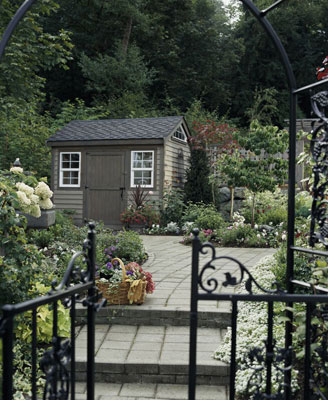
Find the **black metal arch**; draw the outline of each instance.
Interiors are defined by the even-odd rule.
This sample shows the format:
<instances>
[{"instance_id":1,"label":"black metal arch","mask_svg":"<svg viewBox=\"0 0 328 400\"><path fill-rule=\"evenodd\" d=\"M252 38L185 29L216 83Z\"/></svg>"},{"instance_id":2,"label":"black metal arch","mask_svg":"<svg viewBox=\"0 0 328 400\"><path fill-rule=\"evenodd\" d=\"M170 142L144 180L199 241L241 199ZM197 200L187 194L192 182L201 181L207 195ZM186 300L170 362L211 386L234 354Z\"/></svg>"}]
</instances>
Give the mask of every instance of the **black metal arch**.
<instances>
[{"instance_id":1,"label":"black metal arch","mask_svg":"<svg viewBox=\"0 0 328 400\"><path fill-rule=\"evenodd\" d=\"M35 2L37 0L25 0L23 4L21 5L8 25L4 33L0 43L0 63L8 42L13 33L13 32L20 21Z\"/></svg>"}]
</instances>

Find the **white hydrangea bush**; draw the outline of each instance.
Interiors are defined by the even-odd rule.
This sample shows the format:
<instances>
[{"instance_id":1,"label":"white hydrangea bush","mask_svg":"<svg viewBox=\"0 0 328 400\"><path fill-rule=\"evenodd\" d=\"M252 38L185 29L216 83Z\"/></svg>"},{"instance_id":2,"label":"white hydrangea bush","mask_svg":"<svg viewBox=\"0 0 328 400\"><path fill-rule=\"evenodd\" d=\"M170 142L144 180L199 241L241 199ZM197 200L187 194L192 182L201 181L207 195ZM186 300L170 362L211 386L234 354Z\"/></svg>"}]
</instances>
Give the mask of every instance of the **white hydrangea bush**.
<instances>
[{"instance_id":1,"label":"white hydrangea bush","mask_svg":"<svg viewBox=\"0 0 328 400\"><path fill-rule=\"evenodd\" d=\"M263 348L267 339L267 320L268 316L267 309L267 303L263 302L238 302L237 335L236 362L238 366L235 383L236 387L236 392L241 395L249 395L248 392L252 392L252 388L248 387L248 383L257 366L256 362L251 363L248 359L249 351L254 348ZM272 272L272 268L276 262L273 255L263 258L251 271L254 278L264 289L272 289L272 284L275 280L275 276ZM231 327L229 327L225 335L222 343L216 351L213 358L230 364L231 340ZM273 336L276 343L276 348L284 348L285 331L283 322L278 322L276 317L274 322L273 331ZM279 386L277 380L283 379L282 373L273 366L272 377L272 387L273 391L277 391ZM292 373L292 388L295 392L298 388L296 379L298 372L294 367ZM253 293L257 294L264 293L253 285ZM235 290L239 293L245 293L245 288L241 286ZM265 375L262 380L263 384L262 390L265 391ZM275 304L275 308L282 307L279 303Z\"/></svg>"},{"instance_id":2,"label":"white hydrangea bush","mask_svg":"<svg viewBox=\"0 0 328 400\"><path fill-rule=\"evenodd\" d=\"M37 218L41 217L41 209L53 209L53 204L51 200L53 193L45 182L39 182L37 186L34 188L22 182L18 182L16 185L17 190L16 194L20 205L20 209L25 213Z\"/></svg>"}]
</instances>

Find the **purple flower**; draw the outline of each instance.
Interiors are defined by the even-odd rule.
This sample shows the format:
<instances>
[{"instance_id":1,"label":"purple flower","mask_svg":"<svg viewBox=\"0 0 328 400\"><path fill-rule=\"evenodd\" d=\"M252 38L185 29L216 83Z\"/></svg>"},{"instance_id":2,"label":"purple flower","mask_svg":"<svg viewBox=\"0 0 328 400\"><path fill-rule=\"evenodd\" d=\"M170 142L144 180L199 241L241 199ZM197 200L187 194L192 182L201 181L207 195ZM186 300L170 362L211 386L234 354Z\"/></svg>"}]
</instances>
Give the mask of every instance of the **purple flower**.
<instances>
[{"instance_id":1,"label":"purple flower","mask_svg":"<svg viewBox=\"0 0 328 400\"><path fill-rule=\"evenodd\" d=\"M114 246L112 246L110 247L111 251L115 251L116 249L116 247Z\"/></svg>"},{"instance_id":2,"label":"purple flower","mask_svg":"<svg viewBox=\"0 0 328 400\"><path fill-rule=\"evenodd\" d=\"M116 243L120 242L118 241L120 240L116 239Z\"/></svg>"},{"instance_id":3,"label":"purple flower","mask_svg":"<svg viewBox=\"0 0 328 400\"><path fill-rule=\"evenodd\" d=\"M111 262L108 262L106 265L106 266L108 270L112 268L113 266Z\"/></svg>"},{"instance_id":4,"label":"purple flower","mask_svg":"<svg viewBox=\"0 0 328 400\"><path fill-rule=\"evenodd\" d=\"M127 272L126 270L126 275L131 275L134 273L132 271L128 270Z\"/></svg>"}]
</instances>

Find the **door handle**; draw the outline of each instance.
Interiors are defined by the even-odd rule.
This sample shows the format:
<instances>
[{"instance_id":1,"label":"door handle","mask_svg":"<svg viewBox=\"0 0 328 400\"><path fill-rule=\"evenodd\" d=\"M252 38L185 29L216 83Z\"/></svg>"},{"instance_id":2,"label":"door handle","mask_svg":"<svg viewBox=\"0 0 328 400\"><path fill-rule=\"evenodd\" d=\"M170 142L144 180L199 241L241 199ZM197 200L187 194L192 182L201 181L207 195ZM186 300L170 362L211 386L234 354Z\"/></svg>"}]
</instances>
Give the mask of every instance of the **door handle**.
<instances>
[{"instance_id":1,"label":"door handle","mask_svg":"<svg viewBox=\"0 0 328 400\"><path fill-rule=\"evenodd\" d=\"M123 192L125 189L125 187L120 187L121 193L121 200L123 200Z\"/></svg>"}]
</instances>

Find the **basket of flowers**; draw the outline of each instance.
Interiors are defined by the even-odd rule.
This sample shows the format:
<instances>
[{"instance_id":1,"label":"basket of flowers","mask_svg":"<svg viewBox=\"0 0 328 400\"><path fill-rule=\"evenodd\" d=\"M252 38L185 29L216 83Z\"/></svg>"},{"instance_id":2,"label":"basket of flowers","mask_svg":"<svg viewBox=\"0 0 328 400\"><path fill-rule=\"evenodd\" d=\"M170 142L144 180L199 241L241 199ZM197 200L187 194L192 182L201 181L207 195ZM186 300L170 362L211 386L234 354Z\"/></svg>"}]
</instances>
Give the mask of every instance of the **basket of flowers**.
<instances>
[{"instance_id":1,"label":"basket of flowers","mask_svg":"<svg viewBox=\"0 0 328 400\"><path fill-rule=\"evenodd\" d=\"M98 270L96 284L98 288L102 293L104 298L106 298L109 304L115 305L136 304L141 304L145 301L146 293L149 294L153 293L154 289L154 283L152 279L152 275L148 272L145 272L139 264L132 262L126 265L119 258L115 258L104 265Z\"/></svg>"}]
</instances>

